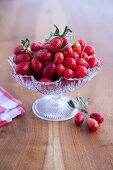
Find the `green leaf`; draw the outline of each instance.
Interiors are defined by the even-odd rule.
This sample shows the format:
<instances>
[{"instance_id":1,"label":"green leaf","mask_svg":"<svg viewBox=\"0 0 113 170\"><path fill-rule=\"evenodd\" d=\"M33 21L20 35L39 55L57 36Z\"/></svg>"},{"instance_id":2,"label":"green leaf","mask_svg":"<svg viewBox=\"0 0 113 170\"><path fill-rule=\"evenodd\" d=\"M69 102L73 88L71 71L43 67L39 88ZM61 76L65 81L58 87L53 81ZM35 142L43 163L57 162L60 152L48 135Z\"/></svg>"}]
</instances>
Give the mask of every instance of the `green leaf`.
<instances>
[{"instance_id":1,"label":"green leaf","mask_svg":"<svg viewBox=\"0 0 113 170\"><path fill-rule=\"evenodd\" d=\"M85 103L83 98L81 96L80 98L81 104L83 104L85 107Z\"/></svg>"},{"instance_id":2,"label":"green leaf","mask_svg":"<svg viewBox=\"0 0 113 170\"><path fill-rule=\"evenodd\" d=\"M31 46L30 45L30 41L27 37L26 40L25 40L27 44L27 47Z\"/></svg>"},{"instance_id":3,"label":"green leaf","mask_svg":"<svg viewBox=\"0 0 113 170\"><path fill-rule=\"evenodd\" d=\"M56 34L50 31L50 35L53 36Z\"/></svg>"},{"instance_id":4,"label":"green leaf","mask_svg":"<svg viewBox=\"0 0 113 170\"><path fill-rule=\"evenodd\" d=\"M25 42L24 39L23 41L22 39L21 42L24 46Z\"/></svg>"},{"instance_id":5,"label":"green leaf","mask_svg":"<svg viewBox=\"0 0 113 170\"><path fill-rule=\"evenodd\" d=\"M88 99L87 97L87 100L85 102L85 106L87 109L88 103L89 97Z\"/></svg>"},{"instance_id":6,"label":"green leaf","mask_svg":"<svg viewBox=\"0 0 113 170\"><path fill-rule=\"evenodd\" d=\"M75 102L74 104L73 100L69 100L71 101L68 101L69 106L73 108L77 108L75 106Z\"/></svg>"},{"instance_id":7,"label":"green leaf","mask_svg":"<svg viewBox=\"0 0 113 170\"><path fill-rule=\"evenodd\" d=\"M80 98L76 96L77 101L80 103L81 103Z\"/></svg>"},{"instance_id":8,"label":"green leaf","mask_svg":"<svg viewBox=\"0 0 113 170\"><path fill-rule=\"evenodd\" d=\"M59 35L60 32L58 27L54 24L55 28L56 26L55 34L58 35Z\"/></svg>"},{"instance_id":9,"label":"green leaf","mask_svg":"<svg viewBox=\"0 0 113 170\"><path fill-rule=\"evenodd\" d=\"M23 45L23 49L21 51L29 50L28 49L29 45L30 47L30 42L28 38L26 38L24 42L24 40L21 40L21 42Z\"/></svg>"}]
</instances>

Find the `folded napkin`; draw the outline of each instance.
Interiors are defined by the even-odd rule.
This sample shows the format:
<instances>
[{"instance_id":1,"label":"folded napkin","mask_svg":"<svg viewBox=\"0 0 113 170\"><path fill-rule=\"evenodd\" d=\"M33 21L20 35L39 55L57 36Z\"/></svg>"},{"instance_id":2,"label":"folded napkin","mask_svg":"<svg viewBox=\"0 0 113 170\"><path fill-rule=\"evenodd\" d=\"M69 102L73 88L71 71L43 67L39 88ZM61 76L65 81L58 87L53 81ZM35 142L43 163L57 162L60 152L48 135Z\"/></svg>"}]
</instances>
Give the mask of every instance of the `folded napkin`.
<instances>
[{"instance_id":1,"label":"folded napkin","mask_svg":"<svg viewBox=\"0 0 113 170\"><path fill-rule=\"evenodd\" d=\"M12 96L5 90L1 87L0 88L0 126L1 126L12 121L12 119L19 115L24 113L24 110L21 106L20 108L21 103L22 102L16 99Z\"/></svg>"}]
</instances>

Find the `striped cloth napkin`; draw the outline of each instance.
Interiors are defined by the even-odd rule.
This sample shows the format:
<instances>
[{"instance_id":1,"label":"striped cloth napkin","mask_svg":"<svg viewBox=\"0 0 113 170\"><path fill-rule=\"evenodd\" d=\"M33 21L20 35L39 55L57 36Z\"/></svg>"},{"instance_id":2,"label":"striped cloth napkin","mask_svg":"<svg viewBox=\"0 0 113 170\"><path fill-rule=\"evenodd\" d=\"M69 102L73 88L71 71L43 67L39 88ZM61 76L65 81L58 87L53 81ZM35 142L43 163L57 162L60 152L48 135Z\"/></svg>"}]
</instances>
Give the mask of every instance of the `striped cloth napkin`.
<instances>
[{"instance_id":1,"label":"striped cloth napkin","mask_svg":"<svg viewBox=\"0 0 113 170\"><path fill-rule=\"evenodd\" d=\"M24 113L25 112L24 110L20 105L22 104L21 101L20 101L16 99L12 96L5 90L0 86L0 126L1 126L12 121L12 119L19 115Z\"/></svg>"}]
</instances>

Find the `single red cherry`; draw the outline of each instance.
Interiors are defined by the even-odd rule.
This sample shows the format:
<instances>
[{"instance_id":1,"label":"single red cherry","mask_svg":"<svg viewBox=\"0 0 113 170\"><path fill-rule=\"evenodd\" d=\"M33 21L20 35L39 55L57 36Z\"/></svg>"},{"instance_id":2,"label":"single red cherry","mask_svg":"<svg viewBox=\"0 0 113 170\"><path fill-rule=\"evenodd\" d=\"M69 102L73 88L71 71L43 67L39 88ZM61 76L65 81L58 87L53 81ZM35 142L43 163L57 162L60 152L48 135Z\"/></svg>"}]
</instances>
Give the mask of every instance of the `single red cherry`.
<instances>
[{"instance_id":1,"label":"single red cherry","mask_svg":"<svg viewBox=\"0 0 113 170\"><path fill-rule=\"evenodd\" d=\"M72 46L73 51L77 53L79 54L77 55L80 55L82 50L81 49L80 43L79 42L75 42Z\"/></svg>"},{"instance_id":2,"label":"single red cherry","mask_svg":"<svg viewBox=\"0 0 113 170\"><path fill-rule=\"evenodd\" d=\"M73 51L72 55L69 57L71 57L77 61L79 59L79 55L75 52Z\"/></svg>"},{"instance_id":3,"label":"single red cherry","mask_svg":"<svg viewBox=\"0 0 113 170\"><path fill-rule=\"evenodd\" d=\"M31 62L32 68L36 73L38 73L42 71L43 65L41 61L35 58L33 58Z\"/></svg>"},{"instance_id":4,"label":"single red cherry","mask_svg":"<svg viewBox=\"0 0 113 170\"><path fill-rule=\"evenodd\" d=\"M81 125L83 123L84 119L84 115L83 114L79 112L79 113L76 114L74 120L77 125Z\"/></svg>"},{"instance_id":5,"label":"single red cherry","mask_svg":"<svg viewBox=\"0 0 113 170\"><path fill-rule=\"evenodd\" d=\"M63 43L63 44L67 44L68 43L68 39L65 37L64 36Z\"/></svg>"},{"instance_id":6,"label":"single red cherry","mask_svg":"<svg viewBox=\"0 0 113 170\"><path fill-rule=\"evenodd\" d=\"M104 118L100 113L96 112L91 114L90 113L90 118L92 118L96 120L99 124L103 122L104 120Z\"/></svg>"},{"instance_id":7,"label":"single red cherry","mask_svg":"<svg viewBox=\"0 0 113 170\"><path fill-rule=\"evenodd\" d=\"M53 77L54 73L55 75L56 65L54 63L50 63L46 65L45 66L42 71L42 77L46 78L50 78Z\"/></svg>"},{"instance_id":8,"label":"single red cherry","mask_svg":"<svg viewBox=\"0 0 113 170\"><path fill-rule=\"evenodd\" d=\"M62 52L65 58L71 56L73 52L72 48L70 44L68 44L63 50Z\"/></svg>"},{"instance_id":9,"label":"single red cherry","mask_svg":"<svg viewBox=\"0 0 113 170\"><path fill-rule=\"evenodd\" d=\"M58 52L62 45L63 40L59 37L57 37L53 38L50 42L49 46L49 50L53 53L54 53Z\"/></svg>"},{"instance_id":10,"label":"single red cherry","mask_svg":"<svg viewBox=\"0 0 113 170\"><path fill-rule=\"evenodd\" d=\"M35 53L35 57L40 60L47 60L51 59L52 55L51 52L46 49L41 49L43 50L40 50Z\"/></svg>"},{"instance_id":11,"label":"single red cherry","mask_svg":"<svg viewBox=\"0 0 113 170\"><path fill-rule=\"evenodd\" d=\"M58 77L62 77L64 74L65 68L62 64L58 64L56 67L56 73Z\"/></svg>"},{"instance_id":12,"label":"single red cherry","mask_svg":"<svg viewBox=\"0 0 113 170\"><path fill-rule=\"evenodd\" d=\"M57 52L53 57L53 63L57 65L57 64L61 64L63 62L64 58L63 54L61 52Z\"/></svg>"},{"instance_id":13,"label":"single red cherry","mask_svg":"<svg viewBox=\"0 0 113 170\"><path fill-rule=\"evenodd\" d=\"M84 52L82 51L80 55L80 58L82 58L86 60L87 62L89 59L88 55Z\"/></svg>"},{"instance_id":14,"label":"single red cherry","mask_svg":"<svg viewBox=\"0 0 113 170\"><path fill-rule=\"evenodd\" d=\"M30 62L23 62L19 64L16 66L16 72L17 74L26 75L29 73L30 73L31 67L31 66Z\"/></svg>"},{"instance_id":15,"label":"single red cherry","mask_svg":"<svg viewBox=\"0 0 113 170\"><path fill-rule=\"evenodd\" d=\"M14 54L17 55L21 54L27 52L25 51L21 51L23 47L23 45L18 45L14 50Z\"/></svg>"},{"instance_id":16,"label":"single red cherry","mask_svg":"<svg viewBox=\"0 0 113 170\"><path fill-rule=\"evenodd\" d=\"M83 51L85 49L86 45L86 44L85 40L81 39L83 40L78 40L78 41L81 46L81 50Z\"/></svg>"},{"instance_id":17,"label":"single red cherry","mask_svg":"<svg viewBox=\"0 0 113 170\"><path fill-rule=\"evenodd\" d=\"M92 131L96 131L98 128L98 123L95 119L89 118L87 120L87 124L88 128Z\"/></svg>"},{"instance_id":18,"label":"single red cherry","mask_svg":"<svg viewBox=\"0 0 113 170\"><path fill-rule=\"evenodd\" d=\"M31 56L27 54L20 54L17 56L17 60L18 64L25 61L31 61Z\"/></svg>"},{"instance_id":19,"label":"single red cherry","mask_svg":"<svg viewBox=\"0 0 113 170\"><path fill-rule=\"evenodd\" d=\"M43 82L51 82L53 81L48 78L42 78L38 81Z\"/></svg>"},{"instance_id":20,"label":"single red cherry","mask_svg":"<svg viewBox=\"0 0 113 170\"><path fill-rule=\"evenodd\" d=\"M77 65L81 65L86 67L87 69L88 67L88 63L85 59L81 58L80 57L77 61Z\"/></svg>"},{"instance_id":21,"label":"single red cherry","mask_svg":"<svg viewBox=\"0 0 113 170\"><path fill-rule=\"evenodd\" d=\"M68 79L73 78L74 78L74 73L71 69L67 68L64 72L64 77Z\"/></svg>"},{"instance_id":22,"label":"single red cherry","mask_svg":"<svg viewBox=\"0 0 113 170\"><path fill-rule=\"evenodd\" d=\"M13 62L16 64L18 64L17 56L15 55L13 58Z\"/></svg>"},{"instance_id":23,"label":"single red cherry","mask_svg":"<svg viewBox=\"0 0 113 170\"><path fill-rule=\"evenodd\" d=\"M90 68L97 67L99 65L99 61L98 58L94 57L93 57L88 60L89 66Z\"/></svg>"},{"instance_id":24,"label":"single red cherry","mask_svg":"<svg viewBox=\"0 0 113 170\"><path fill-rule=\"evenodd\" d=\"M82 78L87 75L87 68L86 67L81 65L77 65L75 68L75 78Z\"/></svg>"},{"instance_id":25,"label":"single red cherry","mask_svg":"<svg viewBox=\"0 0 113 170\"><path fill-rule=\"evenodd\" d=\"M44 49L50 50L49 49L49 45L46 41L46 43L44 43L43 48Z\"/></svg>"},{"instance_id":26,"label":"single red cherry","mask_svg":"<svg viewBox=\"0 0 113 170\"><path fill-rule=\"evenodd\" d=\"M66 68L70 68L71 69L75 68L76 64L76 62L73 58L69 57L66 57L64 60L63 64Z\"/></svg>"},{"instance_id":27,"label":"single red cherry","mask_svg":"<svg viewBox=\"0 0 113 170\"><path fill-rule=\"evenodd\" d=\"M86 46L84 52L86 52L88 56L95 54L95 48L92 46Z\"/></svg>"},{"instance_id":28,"label":"single red cherry","mask_svg":"<svg viewBox=\"0 0 113 170\"><path fill-rule=\"evenodd\" d=\"M31 50L35 52L36 52L41 49L43 48L44 44L40 42L36 42L38 43L32 43L31 46Z\"/></svg>"}]
</instances>

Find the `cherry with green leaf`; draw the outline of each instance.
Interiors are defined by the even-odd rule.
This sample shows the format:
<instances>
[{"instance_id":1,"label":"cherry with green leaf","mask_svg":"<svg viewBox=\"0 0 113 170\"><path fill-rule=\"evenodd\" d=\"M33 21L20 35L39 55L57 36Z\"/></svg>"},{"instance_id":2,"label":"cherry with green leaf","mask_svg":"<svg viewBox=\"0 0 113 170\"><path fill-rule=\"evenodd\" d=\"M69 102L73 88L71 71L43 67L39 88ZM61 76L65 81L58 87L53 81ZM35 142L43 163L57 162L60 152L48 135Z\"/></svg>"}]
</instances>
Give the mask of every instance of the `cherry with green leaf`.
<instances>
[{"instance_id":1,"label":"cherry with green leaf","mask_svg":"<svg viewBox=\"0 0 113 170\"><path fill-rule=\"evenodd\" d=\"M75 102L72 100L71 100L68 102L69 106L73 108L77 108L80 112L78 112L75 116L74 120L77 125L81 125L83 123L85 116L87 120L87 125L90 130L92 131L96 131L98 128L98 124L103 122L104 121L104 117L99 113L98 112L90 114L89 116L89 114L87 110L87 109L89 98L87 98L86 102L82 97L78 97L78 95L76 98L79 104L80 104L80 108L79 106L76 106Z\"/></svg>"}]
</instances>

